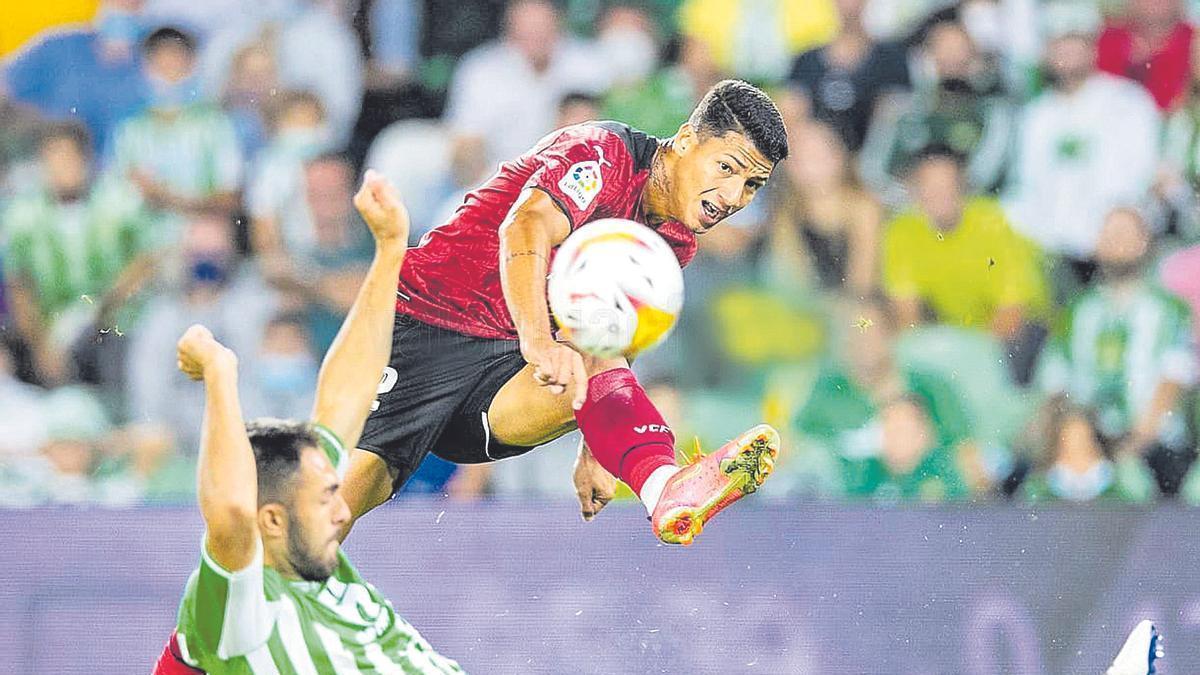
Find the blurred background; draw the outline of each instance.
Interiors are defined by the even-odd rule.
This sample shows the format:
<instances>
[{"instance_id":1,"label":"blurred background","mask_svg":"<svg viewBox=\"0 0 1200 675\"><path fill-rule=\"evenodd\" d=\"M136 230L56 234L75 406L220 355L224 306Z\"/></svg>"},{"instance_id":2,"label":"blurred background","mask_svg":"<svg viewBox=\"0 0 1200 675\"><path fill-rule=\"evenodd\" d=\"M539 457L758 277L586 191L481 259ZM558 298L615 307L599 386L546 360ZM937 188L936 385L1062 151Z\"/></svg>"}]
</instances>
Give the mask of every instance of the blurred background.
<instances>
[{"instance_id":1,"label":"blurred background","mask_svg":"<svg viewBox=\"0 0 1200 675\"><path fill-rule=\"evenodd\" d=\"M449 217L465 193L556 126L612 118L664 137L673 134L707 87L726 77L746 78L771 92L788 124L792 153L754 204L705 236L686 275L686 309L670 340L635 366L683 446L715 447L760 420L781 429L786 451L758 502L796 546L838 549L858 529L905 541L966 522L1014 545L994 559L1015 589L1026 551L1051 549L1101 565L1097 579L1170 577L1160 557L1126 558L1198 524L1188 507L1200 503L1197 313L1200 309L1200 46L1196 0L343 0L59 0L0 6L0 506L0 530L28 543L32 521L79 535L79 523L186 522L183 562L164 571L164 601L155 601L164 639L200 533L191 508L203 392L174 369L174 343L186 326L201 321L242 356L246 415L307 416L319 364L370 260L372 242L349 201L362 169L377 168L399 185L411 212L413 241ZM457 468L432 456L399 496L393 517L425 522L438 513L465 514L514 530L572 518L574 434L524 457L490 466ZM1019 660L1015 642L998 642L1006 667L992 671L938 651L877 671L869 650L857 661L799 660L803 639L758 672L811 672L837 662L845 672L1080 672L1069 637L1038 638L1048 624L1117 642L1134 623L1133 601L1076 571L1048 594L1089 593L1066 609L987 609L974 627L1031 615L1037 663ZM898 560L925 573L893 580L935 590L950 571L988 561L987 537L963 560L932 544ZM487 647L415 598L410 617L448 654ZM780 549L727 536L701 556L767 555L786 567ZM415 534L413 547L454 559L459 541L434 529ZM904 623L929 597L900 613L899 596L867 595L860 605ZM875 558L833 558L813 574L873 574ZM1168 613L1200 639L1200 600ZM660 658L598 672L687 672ZM653 550L630 505L612 517L636 531L651 567ZM1041 528L1042 509L1097 523L1081 540L1069 518ZM1140 580L1129 592L1182 603L1173 585L1145 588ZM405 573L394 569L394 600L407 613ZM19 602L0 623L27 626L30 609ZM543 661L520 672L594 672ZM576 578L580 593L612 609L599 587ZM40 658L12 650L14 671L27 673ZM750 664L717 656L721 673L754 669ZM848 616L827 629L879 630ZM160 636L127 629L133 643L161 644ZM937 629L961 631L965 617L949 614ZM508 672L498 662L464 660L486 672ZM386 539L388 511L368 517ZM1034 576L1061 563L1026 560ZM793 605L814 602L793 588Z\"/></svg>"}]
</instances>

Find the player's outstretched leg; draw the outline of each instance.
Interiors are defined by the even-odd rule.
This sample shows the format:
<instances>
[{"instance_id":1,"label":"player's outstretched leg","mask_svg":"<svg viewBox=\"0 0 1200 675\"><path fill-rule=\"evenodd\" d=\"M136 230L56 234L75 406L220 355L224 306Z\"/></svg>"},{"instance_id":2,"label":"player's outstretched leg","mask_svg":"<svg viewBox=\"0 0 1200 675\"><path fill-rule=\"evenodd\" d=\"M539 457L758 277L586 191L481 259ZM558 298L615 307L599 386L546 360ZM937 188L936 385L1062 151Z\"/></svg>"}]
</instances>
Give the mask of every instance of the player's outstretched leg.
<instances>
[{"instance_id":1,"label":"player's outstretched leg","mask_svg":"<svg viewBox=\"0 0 1200 675\"><path fill-rule=\"evenodd\" d=\"M528 366L507 383L494 398L488 414L494 437L504 444L529 445L541 443L577 423L594 458L603 468L629 485L647 507L656 537L669 544L690 544L708 521L723 509L756 490L771 473L780 447L779 434L767 424L754 427L707 456L698 454L682 467L676 463L675 436L625 363L584 358L589 376L587 399L579 411L571 411L568 395L553 395L536 384Z\"/></svg>"}]
</instances>

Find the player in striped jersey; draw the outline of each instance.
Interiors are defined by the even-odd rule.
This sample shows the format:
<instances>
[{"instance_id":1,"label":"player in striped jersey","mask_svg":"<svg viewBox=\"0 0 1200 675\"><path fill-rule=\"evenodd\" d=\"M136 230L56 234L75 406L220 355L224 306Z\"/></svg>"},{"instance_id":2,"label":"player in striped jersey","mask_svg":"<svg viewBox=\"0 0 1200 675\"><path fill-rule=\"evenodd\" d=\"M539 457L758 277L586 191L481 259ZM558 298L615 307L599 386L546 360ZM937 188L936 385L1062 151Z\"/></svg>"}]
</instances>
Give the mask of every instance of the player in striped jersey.
<instances>
[{"instance_id":1,"label":"player in striped jersey","mask_svg":"<svg viewBox=\"0 0 1200 675\"><path fill-rule=\"evenodd\" d=\"M376 239L376 254L367 277L321 369L312 423L272 420L243 421L237 391L237 357L201 326L192 326L178 344L179 368L189 376L205 382L206 407L200 455L198 498L206 526L199 567L190 577L180 608L177 629L154 672L166 673L341 675L462 674L458 664L437 654L374 587L365 581L339 548L339 535L351 514L338 488L348 458L344 447L357 443L376 392L376 381L362 374L381 371L390 353L396 279L405 253L409 219L392 186L370 172L354 201Z\"/></svg>"}]
</instances>

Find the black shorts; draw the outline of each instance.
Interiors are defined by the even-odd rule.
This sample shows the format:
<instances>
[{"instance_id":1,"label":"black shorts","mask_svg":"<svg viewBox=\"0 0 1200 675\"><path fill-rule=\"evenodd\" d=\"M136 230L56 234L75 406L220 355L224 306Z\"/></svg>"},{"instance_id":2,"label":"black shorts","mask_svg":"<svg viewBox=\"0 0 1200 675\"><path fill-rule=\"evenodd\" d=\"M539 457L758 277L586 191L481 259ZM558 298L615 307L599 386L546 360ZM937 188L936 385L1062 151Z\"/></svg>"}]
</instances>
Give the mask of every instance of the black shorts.
<instances>
[{"instance_id":1,"label":"black shorts","mask_svg":"<svg viewBox=\"0 0 1200 675\"><path fill-rule=\"evenodd\" d=\"M483 463L524 454L533 447L503 445L491 436L486 414L495 395L525 364L517 341L479 338L432 326L404 314L396 314L390 362L383 376L373 411L368 418L358 447L380 456L396 475L393 492L403 486L429 452L449 461L462 464Z\"/></svg>"}]
</instances>

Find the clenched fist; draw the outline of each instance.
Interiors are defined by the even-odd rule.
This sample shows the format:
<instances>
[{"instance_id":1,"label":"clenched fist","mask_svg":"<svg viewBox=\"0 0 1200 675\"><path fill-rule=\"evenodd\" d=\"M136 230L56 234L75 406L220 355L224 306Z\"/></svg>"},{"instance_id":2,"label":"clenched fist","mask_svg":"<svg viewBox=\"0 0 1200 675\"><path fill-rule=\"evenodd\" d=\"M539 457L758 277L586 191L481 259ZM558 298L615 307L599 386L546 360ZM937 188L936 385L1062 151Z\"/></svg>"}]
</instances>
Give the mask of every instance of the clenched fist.
<instances>
[{"instance_id":1,"label":"clenched fist","mask_svg":"<svg viewBox=\"0 0 1200 675\"><path fill-rule=\"evenodd\" d=\"M407 244L410 224L408 214L397 189L385 178L375 170L369 170L365 174L363 184L353 198L354 205L369 227L377 243L392 243Z\"/></svg>"},{"instance_id":2,"label":"clenched fist","mask_svg":"<svg viewBox=\"0 0 1200 675\"><path fill-rule=\"evenodd\" d=\"M193 380L202 380L215 369L220 368L236 369L237 359L233 352L216 340L209 329L198 323L188 328L177 344L177 364L179 369Z\"/></svg>"}]
</instances>

